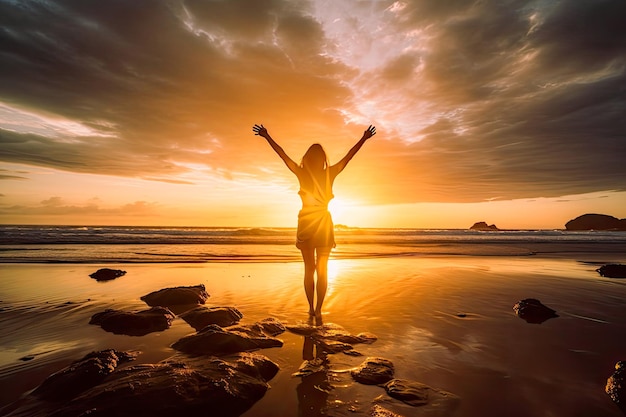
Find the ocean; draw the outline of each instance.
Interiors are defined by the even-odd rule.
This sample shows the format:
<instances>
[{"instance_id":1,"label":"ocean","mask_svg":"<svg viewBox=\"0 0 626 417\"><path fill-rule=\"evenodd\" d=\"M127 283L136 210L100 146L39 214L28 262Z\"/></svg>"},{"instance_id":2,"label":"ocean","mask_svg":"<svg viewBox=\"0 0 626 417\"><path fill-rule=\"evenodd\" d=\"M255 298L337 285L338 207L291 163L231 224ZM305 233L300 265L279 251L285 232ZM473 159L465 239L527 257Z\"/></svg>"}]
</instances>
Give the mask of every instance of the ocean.
<instances>
[{"instance_id":1,"label":"ocean","mask_svg":"<svg viewBox=\"0 0 626 417\"><path fill-rule=\"evenodd\" d=\"M341 326L353 334L372 333L379 339L374 343L353 346L361 356L321 353L325 367L313 377L293 376L310 356L304 337L288 331L278 336L284 346L256 351L278 364L280 372L270 381L271 389L241 417L318 416L367 417L375 402L402 416L447 415L474 417L487 415L526 416L545 415L618 417L623 415L604 390L607 380L626 351L626 280L603 277L595 270L603 263L626 263L626 232L570 232L562 230L507 230L499 231L337 228L337 247L328 266L328 286L323 311L323 323ZM196 331L179 315L168 329L139 336L111 333L90 322L92 317L109 309L137 312L149 308L140 297L163 288L203 284L210 296L205 307L236 307L243 316L244 326L271 317L285 324L301 324L310 319L302 283L303 263L294 243L295 229L285 228L0 226L0 408L2 416L47 377L93 351L108 349L139 352L137 360L128 366L158 363L178 355L171 345ZM387 396L382 387L358 384L347 371L360 365L366 357L382 357L394 363L396 377L421 383L458 395L460 402L452 412L437 408L436 404L415 408ZM541 324L530 323L516 316L513 306L524 298L536 298L559 315ZM89 275L104 266L126 270L124 277L100 283ZM46 414L45 408L36 408L40 416Z\"/></svg>"},{"instance_id":2,"label":"ocean","mask_svg":"<svg viewBox=\"0 0 626 417\"><path fill-rule=\"evenodd\" d=\"M302 260L295 245L295 228L195 227L76 226L0 225L0 263L193 263L216 262L289 262ZM453 255L478 256L518 256L571 254L576 252L626 254L626 232L610 231L520 230L482 231L459 229L399 229L339 228L335 231L337 246L330 256L335 259L358 259L362 258Z\"/></svg>"}]
</instances>

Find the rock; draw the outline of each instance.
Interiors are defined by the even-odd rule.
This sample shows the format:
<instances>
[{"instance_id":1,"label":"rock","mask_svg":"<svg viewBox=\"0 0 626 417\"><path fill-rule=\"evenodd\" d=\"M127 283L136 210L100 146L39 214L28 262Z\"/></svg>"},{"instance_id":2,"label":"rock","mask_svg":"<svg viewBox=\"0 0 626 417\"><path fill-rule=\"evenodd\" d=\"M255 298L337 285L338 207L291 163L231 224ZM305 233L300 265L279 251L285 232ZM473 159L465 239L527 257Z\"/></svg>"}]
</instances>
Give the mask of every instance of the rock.
<instances>
[{"instance_id":1,"label":"rock","mask_svg":"<svg viewBox=\"0 0 626 417\"><path fill-rule=\"evenodd\" d=\"M613 278L626 278L626 265L618 264L607 264L602 266L596 270L601 276Z\"/></svg>"},{"instance_id":2,"label":"rock","mask_svg":"<svg viewBox=\"0 0 626 417\"><path fill-rule=\"evenodd\" d=\"M185 305L204 304L209 297L204 285L200 284L195 286L183 286L163 289L148 294L141 297L141 300L150 306L158 306L169 307L179 305Z\"/></svg>"},{"instance_id":3,"label":"rock","mask_svg":"<svg viewBox=\"0 0 626 417\"><path fill-rule=\"evenodd\" d=\"M520 301L514 305L513 309L518 316L529 323L536 324L540 324L549 319L559 317L556 313L556 311L542 304L538 299L528 298Z\"/></svg>"},{"instance_id":4,"label":"rock","mask_svg":"<svg viewBox=\"0 0 626 417\"><path fill-rule=\"evenodd\" d=\"M428 405L440 410L443 409L449 411L459 403L459 397L451 393L433 388L427 385L418 382L400 379L393 379L385 384L384 387L388 395L414 407Z\"/></svg>"},{"instance_id":5,"label":"rock","mask_svg":"<svg viewBox=\"0 0 626 417\"><path fill-rule=\"evenodd\" d=\"M393 412L379 405L374 405L370 411L369 415L372 417L404 417L401 415Z\"/></svg>"},{"instance_id":6,"label":"rock","mask_svg":"<svg viewBox=\"0 0 626 417\"><path fill-rule=\"evenodd\" d=\"M35 417L52 415L56 417L85 416L103 417L108 416L133 417L159 417L185 415L216 415L230 417L241 415L257 401L263 397L269 386L267 382L278 372L278 366L262 355L252 354L240 354L225 358L207 358L197 359L177 357L155 364L144 364L126 368L109 374L103 382L85 391L64 404L47 405L43 403L37 409L31 406L29 415ZM20 415L19 408L15 413Z\"/></svg>"},{"instance_id":7,"label":"rock","mask_svg":"<svg viewBox=\"0 0 626 417\"><path fill-rule=\"evenodd\" d=\"M470 228L470 230L493 231L496 231L500 229L494 224L488 225L486 222L482 221L481 222L477 222L473 224Z\"/></svg>"},{"instance_id":8,"label":"rock","mask_svg":"<svg viewBox=\"0 0 626 417\"><path fill-rule=\"evenodd\" d=\"M370 333L364 332L357 335L350 334L342 327L333 323L329 323L321 326L314 326L306 324L287 325L285 328L293 333L306 336L310 336L317 346L327 353L336 353L343 352L350 355L361 355L354 350L352 345L361 343L366 344L370 344L376 341L377 337Z\"/></svg>"},{"instance_id":9,"label":"rock","mask_svg":"<svg viewBox=\"0 0 626 417\"><path fill-rule=\"evenodd\" d=\"M216 325L209 325L196 334L190 335L182 338L173 344L172 348L182 352L193 354L212 355L223 355L265 348L280 347L284 344L280 340L266 335L262 332L261 327L258 325L240 326L224 329Z\"/></svg>"},{"instance_id":10,"label":"rock","mask_svg":"<svg viewBox=\"0 0 626 417\"><path fill-rule=\"evenodd\" d=\"M90 388L99 384L121 364L135 359L136 354L131 352L122 352L110 349L95 352L91 352L81 359L73 363L67 367L47 377L42 384L33 391L33 396L50 401L65 401Z\"/></svg>"},{"instance_id":11,"label":"rock","mask_svg":"<svg viewBox=\"0 0 626 417\"><path fill-rule=\"evenodd\" d=\"M618 361L615 366L615 372L608 379L606 384L605 391L621 410L626 413L626 361Z\"/></svg>"},{"instance_id":12,"label":"rock","mask_svg":"<svg viewBox=\"0 0 626 417\"><path fill-rule=\"evenodd\" d=\"M266 318L257 323L263 328L263 332L271 336L276 336L285 332L286 328L280 321L274 318Z\"/></svg>"},{"instance_id":13,"label":"rock","mask_svg":"<svg viewBox=\"0 0 626 417\"><path fill-rule=\"evenodd\" d=\"M237 324L243 316L239 310L233 307L207 307L199 306L180 315L180 317L197 330L200 330L208 325L215 324L221 327L225 327Z\"/></svg>"},{"instance_id":14,"label":"rock","mask_svg":"<svg viewBox=\"0 0 626 417\"><path fill-rule=\"evenodd\" d=\"M360 366L351 370L351 374L354 380L362 384L371 385L384 384L393 378L394 372L394 367L392 362L386 359L375 357L368 357Z\"/></svg>"},{"instance_id":15,"label":"rock","mask_svg":"<svg viewBox=\"0 0 626 417\"><path fill-rule=\"evenodd\" d=\"M122 276L126 274L126 271L106 268L102 268L93 273L88 276L95 279L98 281L107 281L115 279Z\"/></svg>"},{"instance_id":16,"label":"rock","mask_svg":"<svg viewBox=\"0 0 626 417\"><path fill-rule=\"evenodd\" d=\"M304 336L310 336L320 331L319 327L302 323L299 323L294 325L285 325L286 329L292 333Z\"/></svg>"},{"instance_id":17,"label":"rock","mask_svg":"<svg viewBox=\"0 0 626 417\"><path fill-rule=\"evenodd\" d=\"M305 360L300 366L297 372L293 373L292 376L297 377L306 377L316 373L323 372L327 371L328 365L323 358L316 358L309 360Z\"/></svg>"},{"instance_id":18,"label":"rock","mask_svg":"<svg viewBox=\"0 0 626 417\"><path fill-rule=\"evenodd\" d=\"M323 352L328 353L339 353L353 350L353 346L349 344L334 340L325 339L323 338L313 337L313 341L318 347L322 349Z\"/></svg>"},{"instance_id":19,"label":"rock","mask_svg":"<svg viewBox=\"0 0 626 417\"><path fill-rule=\"evenodd\" d=\"M175 316L170 310L164 307L153 307L149 309L137 312L128 312L112 309L108 309L103 312L94 314L88 324L100 325L104 330L115 334L121 334L133 336L142 336L154 332L162 331L168 329Z\"/></svg>"},{"instance_id":20,"label":"rock","mask_svg":"<svg viewBox=\"0 0 626 417\"><path fill-rule=\"evenodd\" d=\"M626 230L626 219L619 219L612 216L601 214L585 214L567 222L565 225L566 230L572 230L576 231L587 230Z\"/></svg>"}]
</instances>

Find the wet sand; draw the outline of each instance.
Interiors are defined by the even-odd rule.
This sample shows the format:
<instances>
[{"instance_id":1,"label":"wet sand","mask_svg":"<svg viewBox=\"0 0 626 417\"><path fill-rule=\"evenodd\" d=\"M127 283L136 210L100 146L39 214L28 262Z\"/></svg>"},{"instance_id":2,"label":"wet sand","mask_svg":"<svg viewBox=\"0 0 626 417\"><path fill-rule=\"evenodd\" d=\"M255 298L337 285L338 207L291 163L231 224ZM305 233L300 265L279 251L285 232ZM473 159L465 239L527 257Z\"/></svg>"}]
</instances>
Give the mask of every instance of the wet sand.
<instances>
[{"instance_id":1,"label":"wet sand","mask_svg":"<svg viewBox=\"0 0 626 417\"><path fill-rule=\"evenodd\" d=\"M329 269L330 280L323 319L325 323L336 323L352 333L371 332L379 338L372 345L354 345L364 357L354 357L341 354L328 355L328 372L307 378L293 377L303 360L304 337L287 332L279 336L285 346L259 351L281 366L278 374L270 381L271 389L244 417L311 415L367 416L376 397L384 407L406 416L441 415L442 410L413 407L387 397L382 388L355 383L346 371L360 364L366 356L379 356L393 361L397 377L418 381L461 397L456 409L447 415L468 417L492 415L521 416L618 416L623 415L604 392L604 386L617 361L626 359L626 280L602 278L594 270L604 262L626 262L626 257L578 254L574 257L500 256L445 256L330 260ZM173 355L170 344L195 331L181 319L176 319L168 330L139 337L114 335L88 323L91 316L107 308L138 310L147 307L138 297L168 286L204 284L210 295L207 306L236 306L244 315L242 323L250 323L270 316L290 325L307 320L307 308L301 281L301 263L140 264L105 265L126 270L128 274L111 282L97 282L87 276L101 265L0 264L1 283L0 346L0 405L6 405L39 384L46 376L91 351L108 348L142 351L136 363L153 363ZM541 324L530 324L515 316L512 306L523 298L537 298L560 315Z\"/></svg>"}]
</instances>

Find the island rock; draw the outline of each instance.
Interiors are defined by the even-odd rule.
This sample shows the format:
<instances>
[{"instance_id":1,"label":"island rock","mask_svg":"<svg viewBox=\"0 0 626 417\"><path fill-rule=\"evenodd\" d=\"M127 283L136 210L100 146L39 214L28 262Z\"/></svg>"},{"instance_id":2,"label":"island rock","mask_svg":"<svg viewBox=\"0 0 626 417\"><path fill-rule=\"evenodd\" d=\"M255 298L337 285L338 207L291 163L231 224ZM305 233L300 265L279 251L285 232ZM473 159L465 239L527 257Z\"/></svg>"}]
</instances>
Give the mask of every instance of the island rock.
<instances>
[{"instance_id":1,"label":"island rock","mask_svg":"<svg viewBox=\"0 0 626 417\"><path fill-rule=\"evenodd\" d=\"M470 228L470 230L491 231L497 231L500 229L494 224L488 225L486 222L482 221L481 222L477 222L473 224Z\"/></svg>"},{"instance_id":2,"label":"island rock","mask_svg":"<svg viewBox=\"0 0 626 417\"><path fill-rule=\"evenodd\" d=\"M600 275L604 277L615 278L626 278L626 265L618 264L607 264L602 266L596 270Z\"/></svg>"},{"instance_id":3,"label":"island rock","mask_svg":"<svg viewBox=\"0 0 626 417\"><path fill-rule=\"evenodd\" d=\"M601 214L595 214L585 214L567 222L564 227L568 230L573 231L602 230L609 230L626 231L626 219L619 219L612 216Z\"/></svg>"},{"instance_id":4,"label":"island rock","mask_svg":"<svg viewBox=\"0 0 626 417\"><path fill-rule=\"evenodd\" d=\"M115 279L122 276L126 274L126 271L114 269L106 268L102 268L93 273L88 276L99 281L107 281Z\"/></svg>"},{"instance_id":5,"label":"island rock","mask_svg":"<svg viewBox=\"0 0 626 417\"><path fill-rule=\"evenodd\" d=\"M68 417L83 416L161 417L184 415L190 416L207 414L232 417L241 415L263 396L269 387L268 383L278 371L278 366L262 355L245 353L225 358L205 358L197 359L182 357L174 357L156 364L143 364L108 373L99 384L86 388L81 394L61 403L41 401L33 395L11 414L15 415ZM63 384L56 380L59 389L63 391Z\"/></svg>"},{"instance_id":6,"label":"island rock","mask_svg":"<svg viewBox=\"0 0 626 417\"><path fill-rule=\"evenodd\" d=\"M204 285L200 284L195 286L183 286L163 289L148 294L141 297L141 300L150 306L159 306L168 307L182 305L191 305L204 304L209 297Z\"/></svg>"},{"instance_id":7,"label":"island rock","mask_svg":"<svg viewBox=\"0 0 626 417\"><path fill-rule=\"evenodd\" d=\"M115 334L121 334L133 336L142 336L154 332L162 331L168 329L175 317L174 313L164 307L153 307L149 309L137 312L129 312L111 309L108 309L103 312L94 314L88 324L100 325L104 330Z\"/></svg>"},{"instance_id":8,"label":"island rock","mask_svg":"<svg viewBox=\"0 0 626 417\"><path fill-rule=\"evenodd\" d=\"M542 304L538 299L528 298L520 301L514 305L513 309L518 316L528 322L534 324L540 324L551 318L559 317L556 313L556 311Z\"/></svg>"},{"instance_id":9,"label":"island rock","mask_svg":"<svg viewBox=\"0 0 626 417\"><path fill-rule=\"evenodd\" d=\"M225 355L234 353L274 347L280 347L284 344L281 340L268 336L261 331L261 325L238 326L231 328L222 328L216 325L210 325L195 334L183 337L172 345L173 348L179 351L191 354L212 355Z\"/></svg>"},{"instance_id":10,"label":"island rock","mask_svg":"<svg viewBox=\"0 0 626 417\"><path fill-rule=\"evenodd\" d=\"M197 330L200 330L209 325L215 324L221 327L226 327L238 323L243 316L239 310L234 307L209 307L199 306L181 314L180 317Z\"/></svg>"}]
</instances>

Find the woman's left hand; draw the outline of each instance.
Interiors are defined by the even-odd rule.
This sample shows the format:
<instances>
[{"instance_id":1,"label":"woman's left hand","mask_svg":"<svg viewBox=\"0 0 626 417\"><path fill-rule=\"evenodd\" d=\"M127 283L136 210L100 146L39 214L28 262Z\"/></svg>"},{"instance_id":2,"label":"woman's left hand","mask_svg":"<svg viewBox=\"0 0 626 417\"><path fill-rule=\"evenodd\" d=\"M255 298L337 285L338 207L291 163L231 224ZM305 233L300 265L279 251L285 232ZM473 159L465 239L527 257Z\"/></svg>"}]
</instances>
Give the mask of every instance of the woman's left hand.
<instances>
[{"instance_id":1,"label":"woman's left hand","mask_svg":"<svg viewBox=\"0 0 626 417\"><path fill-rule=\"evenodd\" d=\"M261 124L262 125L259 125L255 124L252 129L255 134L256 135L263 136L261 137L267 138L269 135L266 128Z\"/></svg>"}]
</instances>

